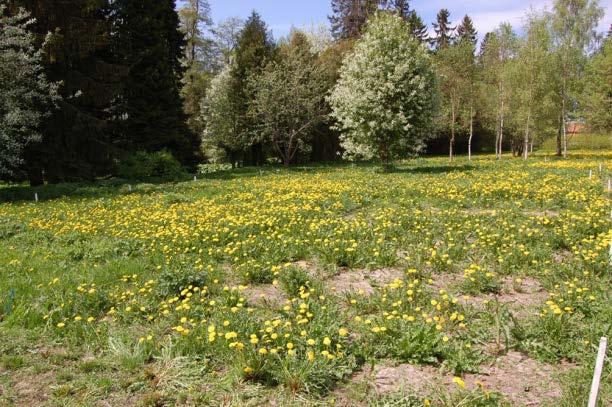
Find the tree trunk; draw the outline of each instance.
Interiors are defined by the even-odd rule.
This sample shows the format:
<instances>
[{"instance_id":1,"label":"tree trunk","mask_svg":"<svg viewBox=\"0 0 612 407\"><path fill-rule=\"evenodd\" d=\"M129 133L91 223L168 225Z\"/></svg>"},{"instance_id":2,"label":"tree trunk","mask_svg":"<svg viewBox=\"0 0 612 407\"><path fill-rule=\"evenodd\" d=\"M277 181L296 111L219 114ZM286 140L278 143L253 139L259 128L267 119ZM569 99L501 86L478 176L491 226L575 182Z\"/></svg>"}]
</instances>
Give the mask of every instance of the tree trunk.
<instances>
[{"instance_id":1,"label":"tree trunk","mask_svg":"<svg viewBox=\"0 0 612 407\"><path fill-rule=\"evenodd\" d=\"M470 108L470 130L468 142L468 159L471 163L472 155L472 149L473 129L473 124L474 120L473 113L473 105L471 105Z\"/></svg>"},{"instance_id":2,"label":"tree trunk","mask_svg":"<svg viewBox=\"0 0 612 407\"><path fill-rule=\"evenodd\" d=\"M455 139L455 122L456 118L455 111L455 107L454 103L451 103L451 135L449 149L449 161L452 162L453 160L453 150Z\"/></svg>"},{"instance_id":3,"label":"tree trunk","mask_svg":"<svg viewBox=\"0 0 612 407\"><path fill-rule=\"evenodd\" d=\"M559 122L557 135L556 140L556 154L558 157L562 156L562 130L561 126L564 126L562 116L561 114L559 117Z\"/></svg>"},{"instance_id":4,"label":"tree trunk","mask_svg":"<svg viewBox=\"0 0 612 407\"><path fill-rule=\"evenodd\" d=\"M503 139L504 121L505 117L504 116L504 101L502 96L501 105L500 122L499 143L499 154L498 159L502 159L503 149Z\"/></svg>"},{"instance_id":5,"label":"tree trunk","mask_svg":"<svg viewBox=\"0 0 612 407\"><path fill-rule=\"evenodd\" d=\"M529 150L529 131L530 113L528 113L525 130L524 143L523 148L523 152L524 160L528 160Z\"/></svg>"}]
</instances>

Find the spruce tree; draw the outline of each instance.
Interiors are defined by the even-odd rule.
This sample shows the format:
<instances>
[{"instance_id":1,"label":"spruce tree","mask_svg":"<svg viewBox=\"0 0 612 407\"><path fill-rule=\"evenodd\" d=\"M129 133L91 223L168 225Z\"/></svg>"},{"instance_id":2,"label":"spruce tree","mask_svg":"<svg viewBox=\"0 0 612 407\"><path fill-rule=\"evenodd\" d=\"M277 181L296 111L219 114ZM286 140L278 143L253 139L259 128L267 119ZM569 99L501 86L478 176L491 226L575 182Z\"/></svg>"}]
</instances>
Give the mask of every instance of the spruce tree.
<instances>
[{"instance_id":1,"label":"spruce tree","mask_svg":"<svg viewBox=\"0 0 612 407\"><path fill-rule=\"evenodd\" d=\"M448 47L452 42L454 38L453 32L455 31L455 27L450 27L450 12L446 9L442 9L437 13L436 23L432 24L436 33L436 37L432 39L432 44L435 50L439 50Z\"/></svg>"},{"instance_id":2,"label":"spruce tree","mask_svg":"<svg viewBox=\"0 0 612 407\"><path fill-rule=\"evenodd\" d=\"M117 116L120 121L120 136L119 143L122 148L131 152L143 151L152 152L168 149L185 165L194 165L199 157L199 137L188 129L180 95L181 79L184 70L181 62L185 45L184 35L179 31L179 19L173 0L116 0L114 3L117 56L120 63L130 68L124 79L117 109Z\"/></svg>"},{"instance_id":3,"label":"spruce tree","mask_svg":"<svg viewBox=\"0 0 612 407\"><path fill-rule=\"evenodd\" d=\"M418 15L415 10L411 11L407 22L411 31L413 35L419 42L424 43L428 42L429 38L427 27L419 15Z\"/></svg>"},{"instance_id":4,"label":"spruce tree","mask_svg":"<svg viewBox=\"0 0 612 407\"><path fill-rule=\"evenodd\" d=\"M232 111L236 112L237 119L236 132L234 136L237 140L230 144L235 145L242 145L244 150L247 154L246 158L249 164L260 164L263 160L262 141L258 134L254 132L255 124L248 114L249 105L254 98L254 94L247 85L251 77L258 74L268 61L273 58L274 48L273 40L264 21L254 10L246 22L240 35L235 53L235 60L231 69L231 82L232 91L230 97L230 102L233 106Z\"/></svg>"},{"instance_id":5,"label":"spruce tree","mask_svg":"<svg viewBox=\"0 0 612 407\"><path fill-rule=\"evenodd\" d=\"M477 32L474 26L471 18L466 14L463 19L457 28L457 40L460 42L467 41L475 45L477 41Z\"/></svg>"},{"instance_id":6,"label":"spruce tree","mask_svg":"<svg viewBox=\"0 0 612 407\"><path fill-rule=\"evenodd\" d=\"M389 8L406 21L410 19L412 12L410 9L408 0L393 0L389 2Z\"/></svg>"},{"instance_id":7,"label":"spruce tree","mask_svg":"<svg viewBox=\"0 0 612 407\"><path fill-rule=\"evenodd\" d=\"M25 152L26 168L31 184L36 185L46 181L51 183L85 178L90 179L110 173L114 155L112 117L111 107L122 75L126 70L114 62L111 46L111 14L108 0L10 0L8 4L11 12L21 7L30 11L36 20L32 27L36 35L37 47L44 43L43 63L48 81L61 83L59 92L62 97L53 113L44 120L41 130L42 142L28 145Z\"/></svg>"},{"instance_id":8,"label":"spruce tree","mask_svg":"<svg viewBox=\"0 0 612 407\"><path fill-rule=\"evenodd\" d=\"M381 4L381 0L332 0L331 5L333 15L329 16L332 33L335 39L352 39L357 38L361 35L363 28L367 22L369 17L374 14Z\"/></svg>"}]
</instances>

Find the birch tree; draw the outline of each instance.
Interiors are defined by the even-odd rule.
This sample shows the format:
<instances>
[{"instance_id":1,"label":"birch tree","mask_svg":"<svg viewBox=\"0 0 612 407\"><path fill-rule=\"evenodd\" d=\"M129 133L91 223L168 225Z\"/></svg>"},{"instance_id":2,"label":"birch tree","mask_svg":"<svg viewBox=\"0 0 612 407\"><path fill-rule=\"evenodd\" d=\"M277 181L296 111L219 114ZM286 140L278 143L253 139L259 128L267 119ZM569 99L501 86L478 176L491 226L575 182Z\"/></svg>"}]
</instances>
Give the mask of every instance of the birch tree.
<instances>
[{"instance_id":1,"label":"birch tree","mask_svg":"<svg viewBox=\"0 0 612 407\"><path fill-rule=\"evenodd\" d=\"M555 51L558 83L557 90L559 105L559 130L557 138L557 155L567 157L568 138L566 128L569 114L574 108L581 92L582 79L587 59L587 53L597 37L596 27L603 16L603 11L597 0L556 0L553 7L552 21L553 37Z\"/></svg>"}]
</instances>

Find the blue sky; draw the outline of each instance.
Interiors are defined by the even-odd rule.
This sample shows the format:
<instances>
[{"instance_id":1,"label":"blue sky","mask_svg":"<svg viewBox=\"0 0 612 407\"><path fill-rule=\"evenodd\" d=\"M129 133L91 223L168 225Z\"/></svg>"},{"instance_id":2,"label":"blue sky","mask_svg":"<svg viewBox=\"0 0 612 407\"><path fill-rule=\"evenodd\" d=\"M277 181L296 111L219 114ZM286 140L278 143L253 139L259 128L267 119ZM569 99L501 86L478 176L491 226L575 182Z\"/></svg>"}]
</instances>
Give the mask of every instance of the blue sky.
<instances>
[{"instance_id":1,"label":"blue sky","mask_svg":"<svg viewBox=\"0 0 612 407\"><path fill-rule=\"evenodd\" d=\"M270 0L209 0L215 22L231 16L247 17L253 9L257 10L262 16L277 38L287 34L292 26L301 27L322 23L327 23L327 17L330 12L330 0L308 0L304 1ZM518 28L527 10L532 6L536 9L550 8L553 0L515 0L509 1L495 0L414 0L410 4L412 9L416 9L421 16L431 29L431 23L435 18L436 13L442 8L447 8L451 13L451 18L455 21L460 20L466 13L470 15L474 21L479 34L483 34L493 29L500 23L506 21ZM600 4L606 9L606 15L599 26L601 31L606 31L612 22L612 0L600 0Z\"/></svg>"}]
</instances>

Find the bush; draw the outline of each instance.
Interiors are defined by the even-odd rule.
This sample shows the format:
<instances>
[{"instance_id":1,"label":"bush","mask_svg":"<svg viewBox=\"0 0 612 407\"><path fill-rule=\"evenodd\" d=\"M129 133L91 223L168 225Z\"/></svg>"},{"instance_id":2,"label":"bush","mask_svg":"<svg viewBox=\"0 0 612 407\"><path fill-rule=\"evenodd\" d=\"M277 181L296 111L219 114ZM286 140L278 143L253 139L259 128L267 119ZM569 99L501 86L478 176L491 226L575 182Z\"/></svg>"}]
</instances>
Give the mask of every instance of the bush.
<instances>
[{"instance_id":1,"label":"bush","mask_svg":"<svg viewBox=\"0 0 612 407\"><path fill-rule=\"evenodd\" d=\"M118 174L121 178L141 180L153 178L163 180L171 180L180 179L186 177L187 173L181 165L170 152L165 150L152 153L144 152L138 152L121 162L118 169Z\"/></svg>"}]
</instances>

